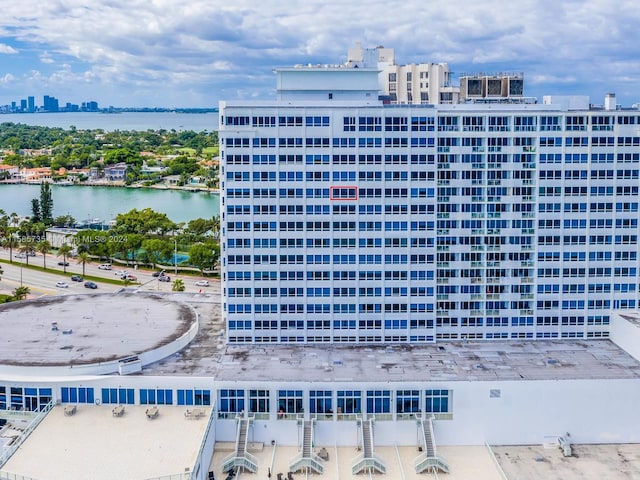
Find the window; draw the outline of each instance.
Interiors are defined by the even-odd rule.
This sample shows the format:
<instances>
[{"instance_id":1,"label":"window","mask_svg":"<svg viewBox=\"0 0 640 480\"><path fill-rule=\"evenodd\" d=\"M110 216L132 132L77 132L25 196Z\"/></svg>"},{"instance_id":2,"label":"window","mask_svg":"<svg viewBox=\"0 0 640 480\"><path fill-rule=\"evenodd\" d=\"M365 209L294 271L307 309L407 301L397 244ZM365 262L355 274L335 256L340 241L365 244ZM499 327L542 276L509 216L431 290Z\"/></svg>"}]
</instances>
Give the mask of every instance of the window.
<instances>
[{"instance_id":1,"label":"window","mask_svg":"<svg viewBox=\"0 0 640 480\"><path fill-rule=\"evenodd\" d=\"M372 414L386 414L391 413L391 394L390 390L367 390L367 413Z\"/></svg>"},{"instance_id":2,"label":"window","mask_svg":"<svg viewBox=\"0 0 640 480\"><path fill-rule=\"evenodd\" d=\"M139 393L140 395L140 404L142 405L146 404L153 405L170 405L174 403L172 397L173 391L169 389L140 389Z\"/></svg>"},{"instance_id":3,"label":"window","mask_svg":"<svg viewBox=\"0 0 640 480\"><path fill-rule=\"evenodd\" d=\"M134 404L134 389L116 388L102 388L101 395L101 399L103 404Z\"/></svg>"},{"instance_id":4,"label":"window","mask_svg":"<svg viewBox=\"0 0 640 480\"><path fill-rule=\"evenodd\" d=\"M85 387L61 387L61 403L94 403L94 389ZM12 407L13 405L13 401L14 389L12 386Z\"/></svg>"},{"instance_id":5,"label":"window","mask_svg":"<svg viewBox=\"0 0 640 480\"><path fill-rule=\"evenodd\" d=\"M450 390L425 390L425 413L449 413L450 411L449 407L450 395Z\"/></svg>"},{"instance_id":6,"label":"window","mask_svg":"<svg viewBox=\"0 0 640 480\"><path fill-rule=\"evenodd\" d=\"M219 402L218 406L219 416L226 416L229 414L233 414L243 412L245 409L245 390L225 389L221 389L219 392Z\"/></svg>"},{"instance_id":7,"label":"window","mask_svg":"<svg viewBox=\"0 0 640 480\"><path fill-rule=\"evenodd\" d=\"M337 414L352 414L361 413L361 391L343 390L339 390L337 393Z\"/></svg>"},{"instance_id":8,"label":"window","mask_svg":"<svg viewBox=\"0 0 640 480\"><path fill-rule=\"evenodd\" d=\"M177 392L177 405L194 405L211 406L211 399L210 390L186 390L179 389Z\"/></svg>"},{"instance_id":9,"label":"window","mask_svg":"<svg viewBox=\"0 0 640 480\"><path fill-rule=\"evenodd\" d=\"M249 413L264 414L268 417L269 409L269 390L249 390ZM263 415L262 418L266 418Z\"/></svg>"},{"instance_id":10,"label":"window","mask_svg":"<svg viewBox=\"0 0 640 480\"><path fill-rule=\"evenodd\" d=\"M396 392L396 413L400 415L405 414L411 414L420 412L420 394L419 390L400 390Z\"/></svg>"},{"instance_id":11,"label":"window","mask_svg":"<svg viewBox=\"0 0 640 480\"><path fill-rule=\"evenodd\" d=\"M311 390L309 393L310 397L310 401L309 410L311 414L333 414L332 405L332 391L320 390Z\"/></svg>"},{"instance_id":12,"label":"window","mask_svg":"<svg viewBox=\"0 0 640 480\"><path fill-rule=\"evenodd\" d=\"M296 414L302 412L303 407L302 390L278 390L278 417L281 418L285 414Z\"/></svg>"}]
</instances>

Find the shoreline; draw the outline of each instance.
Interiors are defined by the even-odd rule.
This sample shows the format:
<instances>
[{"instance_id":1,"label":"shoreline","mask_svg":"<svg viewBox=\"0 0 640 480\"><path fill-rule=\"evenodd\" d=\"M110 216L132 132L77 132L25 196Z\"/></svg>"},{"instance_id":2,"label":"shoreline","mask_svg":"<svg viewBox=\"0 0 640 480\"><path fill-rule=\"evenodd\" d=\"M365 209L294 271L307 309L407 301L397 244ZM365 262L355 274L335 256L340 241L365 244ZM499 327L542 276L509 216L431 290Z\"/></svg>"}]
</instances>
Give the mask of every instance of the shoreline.
<instances>
[{"instance_id":1,"label":"shoreline","mask_svg":"<svg viewBox=\"0 0 640 480\"><path fill-rule=\"evenodd\" d=\"M203 187L174 186L170 185L152 185L148 186L140 185L126 185L121 182L87 182L67 184L58 184L55 182L46 182L53 186L66 187L71 186L94 187L124 188L139 189L163 190L184 191L194 193L203 193L219 195L220 190L211 188ZM39 185L43 182L33 183L22 181L0 180L0 185Z\"/></svg>"}]
</instances>

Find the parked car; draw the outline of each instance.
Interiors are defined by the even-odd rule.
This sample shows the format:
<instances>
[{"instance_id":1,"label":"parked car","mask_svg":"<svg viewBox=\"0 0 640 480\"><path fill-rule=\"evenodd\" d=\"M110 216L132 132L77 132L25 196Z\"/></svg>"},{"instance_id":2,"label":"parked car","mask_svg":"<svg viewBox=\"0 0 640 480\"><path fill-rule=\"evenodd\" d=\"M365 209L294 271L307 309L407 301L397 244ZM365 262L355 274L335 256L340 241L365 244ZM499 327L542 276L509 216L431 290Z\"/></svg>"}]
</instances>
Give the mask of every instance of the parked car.
<instances>
[{"instance_id":1,"label":"parked car","mask_svg":"<svg viewBox=\"0 0 640 480\"><path fill-rule=\"evenodd\" d=\"M209 286L209 282L206 280L200 280L196 282L195 285L201 287L207 287Z\"/></svg>"},{"instance_id":2,"label":"parked car","mask_svg":"<svg viewBox=\"0 0 640 480\"><path fill-rule=\"evenodd\" d=\"M97 266L99 267L98 268L102 270L111 270L112 268L111 264L101 264Z\"/></svg>"},{"instance_id":3,"label":"parked car","mask_svg":"<svg viewBox=\"0 0 640 480\"><path fill-rule=\"evenodd\" d=\"M83 281L83 277L80 275L72 275L71 278L71 280L77 282L81 282Z\"/></svg>"},{"instance_id":4,"label":"parked car","mask_svg":"<svg viewBox=\"0 0 640 480\"><path fill-rule=\"evenodd\" d=\"M169 282L171 281L170 276L164 275L162 275L158 277L158 281L163 282Z\"/></svg>"},{"instance_id":5,"label":"parked car","mask_svg":"<svg viewBox=\"0 0 640 480\"><path fill-rule=\"evenodd\" d=\"M69 262L63 261L59 261L58 264L60 266L68 266L70 265Z\"/></svg>"},{"instance_id":6,"label":"parked car","mask_svg":"<svg viewBox=\"0 0 640 480\"><path fill-rule=\"evenodd\" d=\"M96 283L91 281L88 281L84 283L84 287L87 288L93 289L97 289L98 287Z\"/></svg>"},{"instance_id":7,"label":"parked car","mask_svg":"<svg viewBox=\"0 0 640 480\"><path fill-rule=\"evenodd\" d=\"M56 287L61 288L68 288L69 285L65 282L61 281L57 281L59 282L56 282Z\"/></svg>"}]
</instances>

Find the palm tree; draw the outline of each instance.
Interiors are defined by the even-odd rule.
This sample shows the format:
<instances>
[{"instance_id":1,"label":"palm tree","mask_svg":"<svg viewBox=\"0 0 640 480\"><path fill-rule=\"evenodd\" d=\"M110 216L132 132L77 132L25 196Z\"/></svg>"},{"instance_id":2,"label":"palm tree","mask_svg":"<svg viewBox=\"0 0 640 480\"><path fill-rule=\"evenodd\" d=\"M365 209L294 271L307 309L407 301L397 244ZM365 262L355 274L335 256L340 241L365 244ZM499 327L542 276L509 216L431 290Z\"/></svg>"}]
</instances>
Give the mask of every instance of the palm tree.
<instances>
[{"instance_id":1,"label":"palm tree","mask_svg":"<svg viewBox=\"0 0 640 480\"><path fill-rule=\"evenodd\" d=\"M43 264L45 271L46 269L46 255L52 250L52 246L50 242L46 240L42 240L36 244L36 251L43 254Z\"/></svg>"},{"instance_id":2,"label":"palm tree","mask_svg":"<svg viewBox=\"0 0 640 480\"><path fill-rule=\"evenodd\" d=\"M78 264L82 263L82 268L83 276L85 276L85 269L86 261L87 263L90 259L90 255L86 252L80 252L77 256L77 262Z\"/></svg>"},{"instance_id":3,"label":"palm tree","mask_svg":"<svg viewBox=\"0 0 640 480\"><path fill-rule=\"evenodd\" d=\"M30 242L23 242L25 243L20 243L18 247L19 252L25 255L26 259L26 264L29 265L29 257L30 255L33 251L33 244Z\"/></svg>"},{"instance_id":4,"label":"palm tree","mask_svg":"<svg viewBox=\"0 0 640 480\"><path fill-rule=\"evenodd\" d=\"M185 286L183 280L181 279L177 279L173 281L172 286L172 291L181 292L185 290Z\"/></svg>"},{"instance_id":5,"label":"palm tree","mask_svg":"<svg viewBox=\"0 0 640 480\"><path fill-rule=\"evenodd\" d=\"M73 250L71 246L65 243L65 244L61 245L58 250L57 252L57 256L62 256L63 258L63 270L65 274L66 272L67 261L67 257L71 254Z\"/></svg>"},{"instance_id":6,"label":"palm tree","mask_svg":"<svg viewBox=\"0 0 640 480\"><path fill-rule=\"evenodd\" d=\"M217 215L212 217L212 229L211 227L212 233L214 238L219 238L220 226L220 216Z\"/></svg>"},{"instance_id":7,"label":"palm tree","mask_svg":"<svg viewBox=\"0 0 640 480\"><path fill-rule=\"evenodd\" d=\"M15 287L13 294L13 300L24 300L30 292L30 288L25 286Z\"/></svg>"},{"instance_id":8,"label":"palm tree","mask_svg":"<svg viewBox=\"0 0 640 480\"><path fill-rule=\"evenodd\" d=\"M2 241L2 246L9 249L10 257L9 261L13 264L13 249L18 247L19 243L18 239L14 235L12 229L7 229L7 232L5 236Z\"/></svg>"}]
</instances>

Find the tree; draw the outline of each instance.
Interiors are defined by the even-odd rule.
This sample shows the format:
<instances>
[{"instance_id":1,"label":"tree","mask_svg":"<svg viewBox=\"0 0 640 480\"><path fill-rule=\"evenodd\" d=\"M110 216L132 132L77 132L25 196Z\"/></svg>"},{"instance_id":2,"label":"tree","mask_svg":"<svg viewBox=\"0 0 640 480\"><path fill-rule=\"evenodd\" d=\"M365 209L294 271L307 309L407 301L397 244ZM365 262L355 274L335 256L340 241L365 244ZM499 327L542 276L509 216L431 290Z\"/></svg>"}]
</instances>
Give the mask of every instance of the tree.
<instances>
[{"instance_id":1,"label":"tree","mask_svg":"<svg viewBox=\"0 0 640 480\"><path fill-rule=\"evenodd\" d=\"M41 211L40 204L39 200L35 198L31 200L31 205L32 213L31 222L36 223L40 222L41 220Z\"/></svg>"},{"instance_id":2,"label":"tree","mask_svg":"<svg viewBox=\"0 0 640 480\"><path fill-rule=\"evenodd\" d=\"M50 242L46 240L41 240L43 241L38 242L35 247L37 252L43 254L43 264L45 271L46 269L46 256L52 249L51 243Z\"/></svg>"},{"instance_id":3,"label":"tree","mask_svg":"<svg viewBox=\"0 0 640 480\"><path fill-rule=\"evenodd\" d=\"M133 209L126 213L117 215L114 231L120 234L140 234L144 235L151 234L157 234L163 236L170 231L175 230L176 226L164 213L159 213L149 208L141 210Z\"/></svg>"},{"instance_id":4,"label":"tree","mask_svg":"<svg viewBox=\"0 0 640 480\"><path fill-rule=\"evenodd\" d=\"M19 248L19 240L15 236L13 230L15 229L7 229L4 237L2 240L2 246L9 249L10 259L9 258L10 263L13 263L13 252L14 248Z\"/></svg>"},{"instance_id":5,"label":"tree","mask_svg":"<svg viewBox=\"0 0 640 480\"><path fill-rule=\"evenodd\" d=\"M214 225L214 221L211 219L198 218L189 221L185 230L185 234L191 235L196 239L201 240L208 232L212 232Z\"/></svg>"},{"instance_id":6,"label":"tree","mask_svg":"<svg viewBox=\"0 0 640 480\"><path fill-rule=\"evenodd\" d=\"M24 254L26 259L26 264L29 265L29 258L30 256L33 252L33 243L28 241L20 243L18 248L20 253Z\"/></svg>"},{"instance_id":7,"label":"tree","mask_svg":"<svg viewBox=\"0 0 640 480\"><path fill-rule=\"evenodd\" d=\"M167 241L159 239L148 239L143 241L141 245L147 256L148 261L152 263L153 268L155 269L157 263L159 263L164 259L170 257L172 249L172 245L167 242Z\"/></svg>"},{"instance_id":8,"label":"tree","mask_svg":"<svg viewBox=\"0 0 640 480\"><path fill-rule=\"evenodd\" d=\"M58 216L53 219L53 225L57 227L68 227L73 225L77 222L76 221L73 216L69 215L60 215L62 216Z\"/></svg>"},{"instance_id":9,"label":"tree","mask_svg":"<svg viewBox=\"0 0 640 480\"><path fill-rule=\"evenodd\" d=\"M40 200L39 202L42 221L47 225L51 225L53 222L53 202L51 188L48 182L43 182L41 185L40 196Z\"/></svg>"},{"instance_id":10,"label":"tree","mask_svg":"<svg viewBox=\"0 0 640 480\"><path fill-rule=\"evenodd\" d=\"M172 291L179 292L181 292L185 290L185 286L183 280L181 279L177 279L172 282Z\"/></svg>"},{"instance_id":11,"label":"tree","mask_svg":"<svg viewBox=\"0 0 640 480\"><path fill-rule=\"evenodd\" d=\"M121 244L125 247L127 254L127 259L131 259L135 265L136 260L136 256L139 249L140 249L145 238L144 235L138 234L128 234L124 236L124 242Z\"/></svg>"},{"instance_id":12,"label":"tree","mask_svg":"<svg viewBox=\"0 0 640 480\"><path fill-rule=\"evenodd\" d=\"M30 291L29 287L25 286L19 286L21 287L16 287L13 292L12 300L18 301L26 299L27 295L31 292Z\"/></svg>"},{"instance_id":13,"label":"tree","mask_svg":"<svg viewBox=\"0 0 640 480\"><path fill-rule=\"evenodd\" d=\"M90 262L90 257L88 253L86 252L80 252L77 256L77 262L78 264L82 263L82 273L84 277L85 275L85 270L86 264L89 260Z\"/></svg>"},{"instance_id":14,"label":"tree","mask_svg":"<svg viewBox=\"0 0 640 480\"><path fill-rule=\"evenodd\" d=\"M202 273L205 269L210 270L214 269L218 258L218 246L212 243L195 243L189 249L189 263L197 267Z\"/></svg>"},{"instance_id":15,"label":"tree","mask_svg":"<svg viewBox=\"0 0 640 480\"><path fill-rule=\"evenodd\" d=\"M57 250L57 255L63 257L63 270L65 274L66 272L67 256L68 256L72 253L73 249L71 246L65 243L59 247L58 252Z\"/></svg>"}]
</instances>

